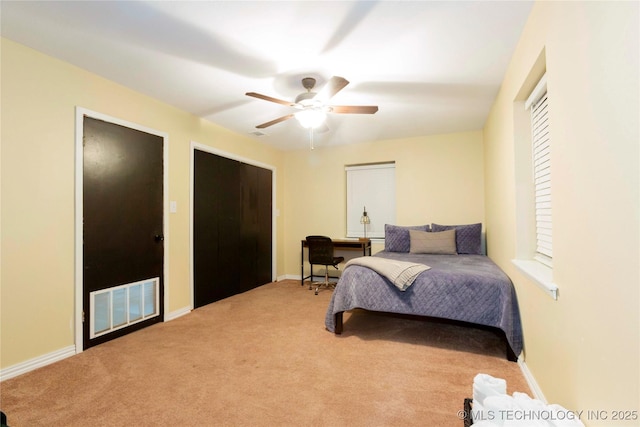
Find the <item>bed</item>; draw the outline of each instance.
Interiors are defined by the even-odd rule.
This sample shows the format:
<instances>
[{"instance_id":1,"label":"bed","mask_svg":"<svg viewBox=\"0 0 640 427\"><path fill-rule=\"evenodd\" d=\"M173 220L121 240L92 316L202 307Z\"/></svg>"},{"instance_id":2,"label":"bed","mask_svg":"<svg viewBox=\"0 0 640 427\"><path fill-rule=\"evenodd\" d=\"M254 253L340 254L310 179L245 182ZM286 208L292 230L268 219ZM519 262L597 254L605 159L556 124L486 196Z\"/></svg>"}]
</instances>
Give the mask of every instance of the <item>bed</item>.
<instances>
[{"instance_id":1,"label":"bed","mask_svg":"<svg viewBox=\"0 0 640 427\"><path fill-rule=\"evenodd\" d=\"M371 257L362 257L371 259L361 265L357 259L350 260L345 267L331 298L325 317L326 329L340 335L343 329L343 313L356 308L381 312L424 316L474 324L497 329L503 332L507 346L507 359L514 361L523 349L522 329L516 293L511 281L495 263L482 253L480 240L481 224L473 224L473 232L464 226L433 226L402 227L386 225L385 230L385 249ZM427 266L415 272L405 290L401 288L396 277L388 277L378 272L372 263L418 266ZM425 244L417 241L423 237L430 241ZM452 233L454 229L454 243L450 242Z\"/></svg>"}]
</instances>

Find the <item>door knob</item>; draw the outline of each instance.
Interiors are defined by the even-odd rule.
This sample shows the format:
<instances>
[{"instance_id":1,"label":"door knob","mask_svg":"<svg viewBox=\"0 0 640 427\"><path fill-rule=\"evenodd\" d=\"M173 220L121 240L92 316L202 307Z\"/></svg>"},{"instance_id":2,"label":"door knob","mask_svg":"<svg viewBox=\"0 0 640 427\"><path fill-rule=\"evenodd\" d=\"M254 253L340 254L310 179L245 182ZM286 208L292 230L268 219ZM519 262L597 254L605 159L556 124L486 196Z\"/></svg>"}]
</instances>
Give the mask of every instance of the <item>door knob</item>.
<instances>
[{"instance_id":1,"label":"door knob","mask_svg":"<svg viewBox=\"0 0 640 427\"><path fill-rule=\"evenodd\" d=\"M164 236L160 234L161 235L155 235L154 238L156 242L160 242L164 240Z\"/></svg>"}]
</instances>

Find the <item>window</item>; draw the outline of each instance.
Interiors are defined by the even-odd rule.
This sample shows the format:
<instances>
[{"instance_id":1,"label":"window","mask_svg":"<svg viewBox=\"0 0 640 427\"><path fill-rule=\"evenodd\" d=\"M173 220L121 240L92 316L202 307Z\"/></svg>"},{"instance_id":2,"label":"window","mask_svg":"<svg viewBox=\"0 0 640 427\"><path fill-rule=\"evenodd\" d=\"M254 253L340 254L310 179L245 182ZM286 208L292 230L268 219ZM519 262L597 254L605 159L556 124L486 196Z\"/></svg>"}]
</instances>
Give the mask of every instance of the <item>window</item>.
<instances>
[{"instance_id":1,"label":"window","mask_svg":"<svg viewBox=\"0 0 640 427\"><path fill-rule=\"evenodd\" d=\"M395 224L395 206L396 202L395 181L395 162L374 164L346 166L347 196L347 237L364 237L365 227L360 221L365 207L371 223L366 226L366 237L373 238L384 238L384 224Z\"/></svg>"},{"instance_id":2,"label":"window","mask_svg":"<svg viewBox=\"0 0 640 427\"><path fill-rule=\"evenodd\" d=\"M525 104L525 108L530 109L531 123L532 157L535 210L535 217L536 239L535 259L550 266L552 257L551 175L550 136L549 122L548 99L546 87L546 74L540 81Z\"/></svg>"},{"instance_id":3,"label":"window","mask_svg":"<svg viewBox=\"0 0 640 427\"><path fill-rule=\"evenodd\" d=\"M516 133L515 150L517 242L517 252L514 264L554 299L557 299L558 287L553 283L552 274L553 241L552 236L552 195L551 132L549 117L549 98L547 90L546 75L543 75L525 101L515 102L514 115Z\"/></svg>"}]
</instances>

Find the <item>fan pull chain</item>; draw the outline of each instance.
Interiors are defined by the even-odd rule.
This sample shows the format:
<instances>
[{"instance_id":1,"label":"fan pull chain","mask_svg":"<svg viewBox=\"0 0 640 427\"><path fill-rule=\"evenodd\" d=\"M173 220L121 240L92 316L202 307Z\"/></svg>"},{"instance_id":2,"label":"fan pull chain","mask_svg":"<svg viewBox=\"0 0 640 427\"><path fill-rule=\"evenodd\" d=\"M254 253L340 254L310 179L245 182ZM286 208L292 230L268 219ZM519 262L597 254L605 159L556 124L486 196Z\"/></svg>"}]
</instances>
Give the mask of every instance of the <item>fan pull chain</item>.
<instances>
[{"instance_id":1,"label":"fan pull chain","mask_svg":"<svg viewBox=\"0 0 640 427\"><path fill-rule=\"evenodd\" d=\"M313 150L314 150L314 140L313 127L311 127L309 128L310 138L310 149Z\"/></svg>"}]
</instances>

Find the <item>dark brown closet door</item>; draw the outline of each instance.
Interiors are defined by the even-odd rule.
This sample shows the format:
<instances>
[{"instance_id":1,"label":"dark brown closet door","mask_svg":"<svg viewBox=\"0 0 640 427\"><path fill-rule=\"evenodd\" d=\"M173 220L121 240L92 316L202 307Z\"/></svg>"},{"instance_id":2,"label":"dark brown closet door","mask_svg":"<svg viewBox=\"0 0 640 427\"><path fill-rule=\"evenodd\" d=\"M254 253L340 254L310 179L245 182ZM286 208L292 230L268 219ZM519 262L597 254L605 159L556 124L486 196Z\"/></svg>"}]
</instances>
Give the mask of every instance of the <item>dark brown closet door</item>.
<instances>
[{"instance_id":1,"label":"dark brown closet door","mask_svg":"<svg viewBox=\"0 0 640 427\"><path fill-rule=\"evenodd\" d=\"M272 173L268 170L236 161L195 149L194 156L194 303L196 308L267 283L271 281L271 203Z\"/></svg>"},{"instance_id":2,"label":"dark brown closet door","mask_svg":"<svg viewBox=\"0 0 640 427\"><path fill-rule=\"evenodd\" d=\"M256 282L260 285L271 282L272 278L272 214L273 210L272 201L272 177L273 173L270 169L258 168L258 176L257 207L259 214L257 220L258 221L257 234L257 273Z\"/></svg>"},{"instance_id":3,"label":"dark brown closet door","mask_svg":"<svg viewBox=\"0 0 640 427\"><path fill-rule=\"evenodd\" d=\"M232 295L237 285L237 275L240 268L240 249L237 233L240 222L239 212L241 203L240 195L236 188L239 181L239 170L237 162L196 149L194 156L194 243L194 303L196 308Z\"/></svg>"},{"instance_id":4,"label":"dark brown closet door","mask_svg":"<svg viewBox=\"0 0 640 427\"><path fill-rule=\"evenodd\" d=\"M240 231L239 235L241 244L241 250L243 255L240 260L241 268L239 272L239 290L243 292L256 286L257 281L258 235L258 168L250 165L241 164L240 192L242 200L241 211Z\"/></svg>"},{"instance_id":5,"label":"dark brown closet door","mask_svg":"<svg viewBox=\"0 0 640 427\"><path fill-rule=\"evenodd\" d=\"M272 171L251 165L243 164L241 178L241 192L243 199L241 210L242 216L240 233L242 245L241 250L246 256L241 257L242 271L240 289L245 291L270 282L272 270Z\"/></svg>"}]
</instances>

